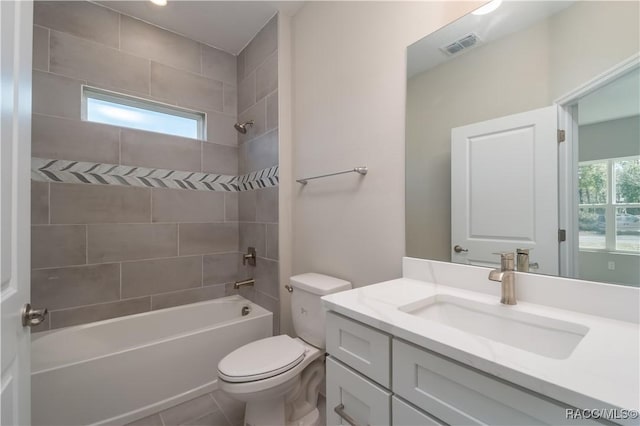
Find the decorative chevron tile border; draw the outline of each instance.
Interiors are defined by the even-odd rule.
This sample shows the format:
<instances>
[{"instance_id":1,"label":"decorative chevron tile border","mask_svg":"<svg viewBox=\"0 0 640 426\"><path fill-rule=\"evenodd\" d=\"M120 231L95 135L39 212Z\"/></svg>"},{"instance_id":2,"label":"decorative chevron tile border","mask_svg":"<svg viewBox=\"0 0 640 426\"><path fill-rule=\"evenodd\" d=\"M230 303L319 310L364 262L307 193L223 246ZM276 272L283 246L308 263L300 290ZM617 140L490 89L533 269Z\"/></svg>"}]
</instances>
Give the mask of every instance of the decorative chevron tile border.
<instances>
[{"instance_id":1,"label":"decorative chevron tile border","mask_svg":"<svg viewBox=\"0 0 640 426\"><path fill-rule=\"evenodd\" d=\"M32 158L31 174L32 180L54 182L111 185L192 190L237 192L277 186L279 182L278 173L279 168L276 166L239 176L149 168L78 161Z\"/></svg>"}]
</instances>

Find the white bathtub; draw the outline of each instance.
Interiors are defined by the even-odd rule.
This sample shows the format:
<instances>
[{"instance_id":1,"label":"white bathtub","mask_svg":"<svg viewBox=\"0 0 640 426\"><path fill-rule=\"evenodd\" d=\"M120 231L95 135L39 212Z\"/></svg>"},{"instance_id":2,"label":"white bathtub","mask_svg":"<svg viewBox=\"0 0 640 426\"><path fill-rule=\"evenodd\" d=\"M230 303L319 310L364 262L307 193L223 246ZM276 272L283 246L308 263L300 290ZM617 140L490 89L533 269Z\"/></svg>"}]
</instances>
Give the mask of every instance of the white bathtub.
<instances>
[{"instance_id":1,"label":"white bathtub","mask_svg":"<svg viewBox=\"0 0 640 426\"><path fill-rule=\"evenodd\" d=\"M217 364L227 353L249 342L272 335L272 313L237 295L219 299L35 334L32 339L32 425L55 425L124 424L217 389ZM241 311L243 306L250 306L251 312L243 317Z\"/></svg>"}]
</instances>

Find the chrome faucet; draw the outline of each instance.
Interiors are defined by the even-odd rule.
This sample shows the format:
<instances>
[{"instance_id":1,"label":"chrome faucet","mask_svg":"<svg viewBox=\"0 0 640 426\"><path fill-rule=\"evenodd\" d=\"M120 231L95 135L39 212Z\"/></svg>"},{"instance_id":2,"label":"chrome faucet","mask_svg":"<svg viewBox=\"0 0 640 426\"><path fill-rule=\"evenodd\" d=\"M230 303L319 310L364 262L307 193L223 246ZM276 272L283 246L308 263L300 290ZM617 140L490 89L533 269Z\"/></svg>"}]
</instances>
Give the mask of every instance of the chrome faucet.
<instances>
[{"instance_id":1,"label":"chrome faucet","mask_svg":"<svg viewBox=\"0 0 640 426\"><path fill-rule=\"evenodd\" d=\"M529 272L529 249L522 249L518 248L516 251L517 257L517 261L516 263L517 267L517 271L522 272Z\"/></svg>"},{"instance_id":2,"label":"chrome faucet","mask_svg":"<svg viewBox=\"0 0 640 426\"><path fill-rule=\"evenodd\" d=\"M537 262L534 263L530 263L529 255L530 249L522 249L518 248L516 251L517 255L516 269L520 272L530 272L531 269L538 269L539 266Z\"/></svg>"},{"instance_id":3,"label":"chrome faucet","mask_svg":"<svg viewBox=\"0 0 640 426\"><path fill-rule=\"evenodd\" d=\"M503 253L498 253L501 257L501 268L490 271L489 276L489 280L501 282L501 298L500 302L503 304L512 305L516 305L515 284L514 261L514 253L510 252Z\"/></svg>"}]
</instances>

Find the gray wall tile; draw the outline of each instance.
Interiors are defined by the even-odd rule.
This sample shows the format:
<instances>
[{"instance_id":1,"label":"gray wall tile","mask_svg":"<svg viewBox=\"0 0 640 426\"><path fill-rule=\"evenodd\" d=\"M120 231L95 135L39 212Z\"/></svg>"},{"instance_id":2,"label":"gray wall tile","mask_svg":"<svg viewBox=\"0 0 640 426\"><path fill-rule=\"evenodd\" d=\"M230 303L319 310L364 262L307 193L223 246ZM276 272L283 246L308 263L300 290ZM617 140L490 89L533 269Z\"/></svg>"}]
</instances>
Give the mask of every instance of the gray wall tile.
<instances>
[{"instance_id":1,"label":"gray wall tile","mask_svg":"<svg viewBox=\"0 0 640 426\"><path fill-rule=\"evenodd\" d=\"M274 130L254 140L241 144L239 148L239 172L242 174L267 168L278 164L278 131Z\"/></svg>"},{"instance_id":2,"label":"gray wall tile","mask_svg":"<svg viewBox=\"0 0 640 426\"><path fill-rule=\"evenodd\" d=\"M238 142L238 134L233 125L236 123L236 117L224 114L213 112L207 112L207 140L208 142L232 146L237 146Z\"/></svg>"},{"instance_id":3,"label":"gray wall tile","mask_svg":"<svg viewBox=\"0 0 640 426\"><path fill-rule=\"evenodd\" d=\"M239 220L242 221L255 222L256 220L257 194L257 190L253 190L249 191L243 191L238 194L239 216Z\"/></svg>"},{"instance_id":4,"label":"gray wall tile","mask_svg":"<svg viewBox=\"0 0 640 426\"><path fill-rule=\"evenodd\" d=\"M244 49L242 53L244 58L243 68L244 76L248 75L254 70L273 52L277 49L277 16L274 16Z\"/></svg>"},{"instance_id":5,"label":"gray wall tile","mask_svg":"<svg viewBox=\"0 0 640 426\"><path fill-rule=\"evenodd\" d=\"M238 193L232 192L228 192L230 193L225 193L225 221L238 221Z\"/></svg>"},{"instance_id":6,"label":"gray wall tile","mask_svg":"<svg viewBox=\"0 0 640 426\"><path fill-rule=\"evenodd\" d=\"M51 183L50 203L51 215L51 223L56 224L121 223L141 223L150 222L151 216L151 198L150 189L109 185L105 185L62 183Z\"/></svg>"},{"instance_id":7,"label":"gray wall tile","mask_svg":"<svg viewBox=\"0 0 640 426\"><path fill-rule=\"evenodd\" d=\"M273 313L273 331L274 335L279 334L279 328L280 308L278 299L276 299L262 292L258 291L255 295L255 299L254 302Z\"/></svg>"},{"instance_id":8,"label":"gray wall tile","mask_svg":"<svg viewBox=\"0 0 640 426\"><path fill-rule=\"evenodd\" d=\"M194 223L192 224L179 224L179 241L180 255L203 254L227 252L238 252L238 225L234 223Z\"/></svg>"},{"instance_id":9,"label":"gray wall tile","mask_svg":"<svg viewBox=\"0 0 640 426\"><path fill-rule=\"evenodd\" d=\"M49 65L49 29L37 26L33 26L33 53L32 57L33 61L32 68L44 71L48 71Z\"/></svg>"},{"instance_id":10,"label":"gray wall tile","mask_svg":"<svg viewBox=\"0 0 640 426\"><path fill-rule=\"evenodd\" d=\"M201 45L202 53L202 74L207 77L235 86L237 83L236 73L237 75L236 57L226 52L206 45Z\"/></svg>"},{"instance_id":11,"label":"gray wall tile","mask_svg":"<svg viewBox=\"0 0 640 426\"><path fill-rule=\"evenodd\" d=\"M202 396L178 405L161 412L162 417L165 425L180 425L187 421L200 417L204 415L218 410L217 405L209 393Z\"/></svg>"},{"instance_id":12,"label":"gray wall tile","mask_svg":"<svg viewBox=\"0 0 640 426\"><path fill-rule=\"evenodd\" d=\"M43 158L101 162L113 164L119 164L119 128L112 126L82 121L78 121L79 114L76 120L33 114L32 119L32 156ZM77 96L80 97L79 88Z\"/></svg>"},{"instance_id":13,"label":"gray wall tile","mask_svg":"<svg viewBox=\"0 0 640 426\"><path fill-rule=\"evenodd\" d=\"M177 256L177 224L97 224L88 226L88 255L89 263L100 263L124 260L136 260Z\"/></svg>"},{"instance_id":14,"label":"gray wall tile","mask_svg":"<svg viewBox=\"0 0 640 426\"><path fill-rule=\"evenodd\" d=\"M39 114L43 114L71 118L79 120L81 116L80 110L81 102L81 87L83 81L35 70L33 71L32 92L32 108L34 113Z\"/></svg>"},{"instance_id":15,"label":"gray wall tile","mask_svg":"<svg viewBox=\"0 0 640 426\"><path fill-rule=\"evenodd\" d=\"M44 268L86 264L86 225L38 225L32 226L31 235L31 268Z\"/></svg>"},{"instance_id":16,"label":"gray wall tile","mask_svg":"<svg viewBox=\"0 0 640 426\"><path fill-rule=\"evenodd\" d=\"M193 139L151 132L141 131L130 129L121 129L121 164L128 165L156 168L172 169L186 171L201 171L201 142Z\"/></svg>"},{"instance_id":17,"label":"gray wall tile","mask_svg":"<svg viewBox=\"0 0 640 426\"><path fill-rule=\"evenodd\" d=\"M150 297L143 297L141 298L131 299L101 304L92 305L51 312L51 329L58 328L81 324L134 314L150 311Z\"/></svg>"},{"instance_id":18,"label":"gray wall tile","mask_svg":"<svg viewBox=\"0 0 640 426\"><path fill-rule=\"evenodd\" d=\"M259 100L277 89L278 85L278 56L276 51L268 57L266 61L259 66L256 71L256 99Z\"/></svg>"},{"instance_id":19,"label":"gray wall tile","mask_svg":"<svg viewBox=\"0 0 640 426\"><path fill-rule=\"evenodd\" d=\"M239 114L238 121L242 122L246 122L250 120L254 120L254 124L250 129L249 127L246 134L238 136L239 141L243 142L251 140L263 134L266 130L266 101L264 98L246 110Z\"/></svg>"},{"instance_id":20,"label":"gray wall tile","mask_svg":"<svg viewBox=\"0 0 640 426\"><path fill-rule=\"evenodd\" d=\"M162 309L170 307L193 303L219 298L225 296L225 285L214 285L205 287L160 294L154 294L152 297L152 310Z\"/></svg>"},{"instance_id":21,"label":"gray wall tile","mask_svg":"<svg viewBox=\"0 0 640 426\"><path fill-rule=\"evenodd\" d=\"M256 216L256 221L260 222L277 223L279 215L278 194L279 187L271 187L267 188L263 188L257 191Z\"/></svg>"},{"instance_id":22,"label":"gray wall tile","mask_svg":"<svg viewBox=\"0 0 640 426\"><path fill-rule=\"evenodd\" d=\"M242 112L252 106L256 101L256 76L255 71L239 82L238 87L238 112Z\"/></svg>"},{"instance_id":23,"label":"gray wall tile","mask_svg":"<svg viewBox=\"0 0 640 426\"><path fill-rule=\"evenodd\" d=\"M279 299L279 272L278 261L270 260L261 257L257 259L255 273L256 282L255 287L258 292L264 293L276 299Z\"/></svg>"},{"instance_id":24,"label":"gray wall tile","mask_svg":"<svg viewBox=\"0 0 640 426\"><path fill-rule=\"evenodd\" d=\"M50 37L50 71L55 73L106 85L111 87L147 93L149 89L149 61L73 36L63 33L52 31Z\"/></svg>"},{"instance_id":25,"label":"gray wall tile","mask_svg":"<svg viewBox=\"0 0 640 426\"><path fill-rule=\"evenodd\" d=\"M236 58L237 62L236 64L237 66L237 80L236 78L237 83L238 83L243 80L245 76L244 69L244 64L245 50L247 49L243 49L243 51L238 54Z\"/></svg>"},{"instance_id":26,"label":"gray wall tile","mask_svg":"<svg viewBox=\"0 0 640 426\"><path fill-rule=\"evenodd\" d=\"M120 49L127 52L181 69L197 73L201 72L200 43L177 34L146 23L137 19L122 15L120 26Z\"/></svg>"},{"instance_id":27,"label":"gray wall tile","mask_svg":"<svg viewBox=\"0 0 640 426\"><path fill-rule=\"evenodd\" d=\"M202 256L193 256L191 257L181 257L122 263L122 298L128 298L198 287L202 286Z\"/></svg>"},{"instance_id":28,"label":"gray wall tile","mask_svg":"<svg viewBox=\"0 0 640 426\"><path fill-rule=\"evenodd\" d=\"M216 111L223 111L223 98L222 83L218 81L213 80L194 74L157 63L152 61L151 66L151 95L174 101L179 105L195 108Z\"/></svg>"},{"instance_id":29,"label":"gray wall tile","mask_svg":"<svg viewBox=\"0 0 640 426\"><path fill-rule=\"evenodd\" d=\"M85 305L107 302L120 299L120 264L101 264L83 266L60 268L33 270L31 276L31 293L34 306L45 306L50 310L55 310Z\"/></svg>"},{"instance_id":30,"label":"gray wall tile","mask_svg":"<svg viewBox=\"0 0 640 426\"><path fill-rule=\"evenodd\" d=\"M266 257L270 259L279 259L279 224L266 224Z\"/></svg>"},{"instance_id":31,"label":"gray wall tile","mask_svg":"<svg viewBox=\"0 0 640 426\"><path fill-rule=\"evenodd\" d=\"M237 106L237 87L224 83L223 86L223 112L226 114L231 114L236 117L238 107Z\"/></svg>"},{"instance_id":32,"label":"gray wall tile","mask_svg":"<svg viewBox=\"0 0 640 426\"><path fill-rule=\"evenodd\" d=\"M222 254L207 255L203 256L203 285L223 284L238 280L238 259L242 257L242 253L224 253Z\"/></svg>"},{"instance_id":33,"label":"gray wall tile","mask_svg":"<svg viewBox=\"0 0 640 426\"><path fill-rule=\"evenodd\" d=\"M215 222L224 220L224 193L220 192L171 189L153 189L152 201L153 222Z\"/></svg>"},{"instance_id":34,"label":"gray wall tile","mask_svg":"<svg viewBox=\"0 0 640 426\"><path fill-rule=\"evenodd\" d=\"M278 127L278 91L268 96L267 100L266 123L266 130L268 131L274 129Z\"/></svg>"},{"instance_id":35,"label":"gray wall tile","mask_svg":"<svg viewBox=\"0 0 640 426\"><path fill-rule=\"evenodd\" d=\"M49 182L40 182L31 180L31 224L49 224Z\"/></svg>"},{"instance_id":36,"label":"gray wall tile","mask_svg":"<svg viewBox=\"0 0 640 426\"><path fill-rule=\"evenodd\" d=\"M238 167L238 148L230 146L217 144L207 142L203 143L202 160L202 171L205 172L230 175L237 175Z\"/></svg>"},{"instance_id":37,"label":"gray wall tile","mask_svg":"<svg viewBox=\"0 0 640 426\"><path fill-rule=\"evenodd\" d=\"M240 251L242 252L246 251L247 247L255 247L258 257L265 256L266 250L266 231L265 224L259 223L248 223L244 222L240 224Z\"/></svg>"},{"instance_id":38,"label":"gray wall tile","mask_svg":"<svg viewBox=\"0 0 640 426\"><path fill-rule=\"evenodd\" d=\"M83 1L35 1L34 6L34 23L46 27L117 48L119 37L118 31L119 21L118 13L92 3Z\"/></svg>"}]
</instances>

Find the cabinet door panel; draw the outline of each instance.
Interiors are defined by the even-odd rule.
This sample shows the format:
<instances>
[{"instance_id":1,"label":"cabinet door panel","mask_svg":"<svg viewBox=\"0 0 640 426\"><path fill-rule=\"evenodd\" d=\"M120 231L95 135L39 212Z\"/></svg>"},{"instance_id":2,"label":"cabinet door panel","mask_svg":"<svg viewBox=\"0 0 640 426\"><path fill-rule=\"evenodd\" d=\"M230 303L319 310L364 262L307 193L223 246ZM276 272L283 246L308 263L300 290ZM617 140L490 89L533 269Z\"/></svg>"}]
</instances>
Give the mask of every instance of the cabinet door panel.
<instances>
[{"instance_id":1,"label":"cabinet door panel","mask_svg":"<svg viewBox=\"0 0 640 426\"><path fill-rule=\"evenodd\" d=\"M345 414L353 419L358 426L373 425L390 425L390 417L391 393L332 358L328 356L326 364L326 388L327 396L326 400L327 412L327 425L348 425L347 421L335 412L335 407L342 405L342 409Z\"/></svg>"},{"instance_id":2,"label":"cabinet door panel","mask_svg":"<svg viewBox=\"0 0 640 426\"><path fill-rule=\"evenodd\" d=\"M446 426L446 425L433 417L417 409L396 397L395 395L392 399L392 424L395 426Z\"/></svg>"},{"instance_id":3,"label":"cabinet door panel","mask_svg":"<svg viewBox=\"0 0 640 426\"><path fill-rule=\"evenodd\" d=\"M390 368L391 340L390 336L372 328L357 322L329 312L326 319L327 335L326 347L328 353L351 367L385 387L390 388Z\"/></svg>"},{"instance_id":4,"label":"cabinet door panel","mask_svg":"<svg viewBox=\"0 0 640 426\"><path fill-rule=\"evenodd\" d=\"M596 424L582 419L577 421L566 419L566 407L560 403L503 382L473 369L468 368L441 356L394 339L393 344L393 389L396 394L438 418L450 424L482 424L515 426L520 425L533 425Z\"/></svg>"}]
</instances>

